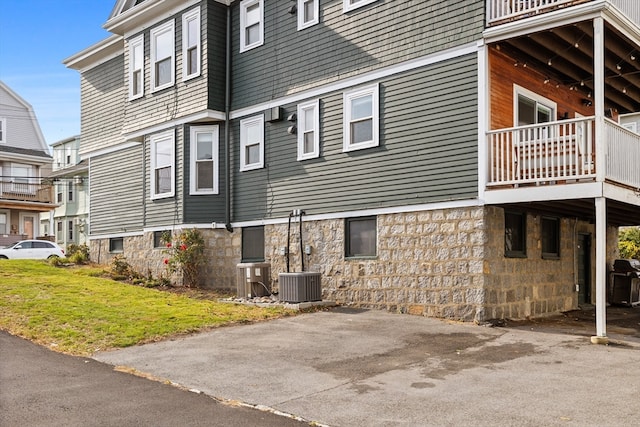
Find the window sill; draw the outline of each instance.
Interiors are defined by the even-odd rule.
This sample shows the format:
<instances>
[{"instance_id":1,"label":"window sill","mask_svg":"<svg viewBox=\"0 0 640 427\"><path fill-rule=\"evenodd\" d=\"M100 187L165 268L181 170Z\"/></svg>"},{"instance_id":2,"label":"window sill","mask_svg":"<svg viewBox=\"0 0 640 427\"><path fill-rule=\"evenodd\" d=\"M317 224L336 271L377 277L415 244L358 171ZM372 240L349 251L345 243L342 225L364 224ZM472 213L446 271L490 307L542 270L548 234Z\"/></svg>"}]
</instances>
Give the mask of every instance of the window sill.
<instances>
[{"instance_id":1,"label":"window sill","mask_svg":"<svg viewBox=\"0 0 640 427\"><path fill-rule=\"evenodd\" d=\"M362 255L348 256L346 254L344 260L349 261L368 260L377 260L379 256L375 255Z\"/></svg>"}]
</instances>

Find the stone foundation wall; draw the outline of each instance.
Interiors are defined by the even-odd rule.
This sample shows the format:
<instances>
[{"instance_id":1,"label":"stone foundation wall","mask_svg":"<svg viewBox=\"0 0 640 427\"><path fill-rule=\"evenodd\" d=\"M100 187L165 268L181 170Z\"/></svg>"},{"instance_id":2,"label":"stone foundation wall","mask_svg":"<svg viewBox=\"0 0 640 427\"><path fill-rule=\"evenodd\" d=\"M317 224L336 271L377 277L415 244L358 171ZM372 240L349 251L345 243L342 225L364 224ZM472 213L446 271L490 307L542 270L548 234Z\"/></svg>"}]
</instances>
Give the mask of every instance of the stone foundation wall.
<instances>
[{"instance_id":1,"label":"stone foundation wall","mask_svg":"<svg viewBox=\"0 0 640 427\"><path fill-rule=\"evenodd\" d=\"M382 215L378 215L378 256L374 259L344 259L344 219L303 222L303 244L312 246L312 254L305 257L305 270L321 272L322 278L323 298L351 306L382 309L397 312L458 319L470 321L483 319L485 302L483 265L484 247L487 238L484 225L482 207ZM277 288L277 273L286 271L286 257L279 252L287 244L287 224L265 226L266 261L271 263L274 284ZM292 225L290 271L300 271L299 224Z\"/></svg>"},{"instance_id":2,"label":"stone foundation wall","mask_svg":"<svg viewBox=\"0 0 640 427\"><path fill-rule=\"evenodd\" d=\"M240 261L241 255L241 233L239 229L231 233L223 229L199 229L205 242L205 257L207 261L201 272L202 281L200 286L204 288L212 288L235 292L236 266ZM154 248L153 231L140 236L129 236L124 238L122 254L135 271L145 276L159 277L168 274L163 260L167 257L162 248ZM96 239L90 241L90 258L94 261L108 266L114 257L120 253L109 253L109 239ZM173 276L172 281L180 286L181 282L179 277Z\"/></svg>"}]
</instances>

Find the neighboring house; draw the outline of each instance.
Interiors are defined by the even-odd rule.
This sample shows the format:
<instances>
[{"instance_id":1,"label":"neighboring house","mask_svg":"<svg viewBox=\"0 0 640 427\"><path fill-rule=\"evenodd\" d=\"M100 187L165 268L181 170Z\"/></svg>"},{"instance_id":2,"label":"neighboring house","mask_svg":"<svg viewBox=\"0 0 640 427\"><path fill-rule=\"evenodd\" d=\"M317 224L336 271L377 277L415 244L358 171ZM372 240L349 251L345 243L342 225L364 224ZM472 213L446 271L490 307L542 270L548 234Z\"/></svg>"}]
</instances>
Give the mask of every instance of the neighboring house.
<instances>
[{"instance_id":1,"label":"neighboring house","mask_svg":"<svg viewBox=\"0 0 640 427\"><path fill-rule=\"evenodd\" d=\"M89 225L88 220L88 167L87 162L81 161L79 156L80 136L75 136L51 144L53 151L53 164L52 171L49 177L54 185L54 199L57 206L55 210L46 215L41 215L41 233L47 234L51 233L55 235L55 241L66 249L71 244L79 245L88 244Z\"/></svg>"},{"instance_id":2,"label":"neighboring house","mask_svg":"<svg viewBox=\"0 0 640 427\"><path fill-rule=\"evenodd\" d=\"M523 318L574 309L581 303L598 303L598 335L604 335L603 316L606 270L616 256L616 227L640 224L640 138L608 118L640 110L640 12L633 0L523 2L519 0L479 1L299 0L185 1L118 1L104 27L114 35L64 61L81 73L82 109L81 157L88 160L91 198L91 251L93 259L104 262L120 252L141 271L161 272L163 255L159 237L163 231L197 227L206 236L208 263L204 286L233 288L239 261L270 262L274 282L287 268L287 256L298 269L301 252L308 270L321 272L324 297L344 304L458 319ZM295 232L287 255L290 214L303 210L303 245Z\"/></svg>"},{"instance_id":3,"label":"neighboring house","mask_svg":"<svg viewBox=\"0 0 640 427\"><path fill-rule=\"evenodd\" d=\"M4 246L23 239L38 237L39 217L42 212L47 212L53 209L52 186L42 179L50 172L52 159L31 105L0 80L0 246Z\"/></svg>"}]
</instances>

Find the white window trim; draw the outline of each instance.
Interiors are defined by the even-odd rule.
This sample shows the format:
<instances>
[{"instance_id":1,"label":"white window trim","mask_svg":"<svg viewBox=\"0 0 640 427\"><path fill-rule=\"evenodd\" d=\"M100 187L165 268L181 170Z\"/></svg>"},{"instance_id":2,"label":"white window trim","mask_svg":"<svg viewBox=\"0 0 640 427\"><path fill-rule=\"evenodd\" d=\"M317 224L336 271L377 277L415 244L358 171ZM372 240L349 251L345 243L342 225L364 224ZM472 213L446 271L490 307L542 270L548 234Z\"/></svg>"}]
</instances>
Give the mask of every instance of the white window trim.
<instances>
[{"instance_id":1,"label":"white window trim","mask_svg":"<svg viewBox=\"0 0 640 427\"><path fill-rule=\"evenodd\" d=\"M191 127L190 132L190 195L202 195L219 194L219 188L219 126L215 125L210 126L203 126ZM197 151L197 146L196 142L198 133L212 133L212 151L213 173L213 190L198 190L196 187L196 173Z\"/></svg>"},{"instance_id":2,"label":"white window trim","mask_svg":"<svg viewBox=\"0 0 640 427\"><path fill-rule=\"evenodd\" d=\"M264 167L264 115L260 115L245 119L240 121L240 172L257 169L260 169ZM260 131L259 154L259 162L250 164L246 164L246 153L247 139L246 129L251 126L258 126Z\"/></svg>"},{"instance_id":3,"label":"white window trim","mask_svg":"<svg viewBox=\"0 0 640 427\"><path fill-rule=\"evenodd\" d=\"M343 95L343 152L355 151L379 146L379 87L377 83L373 85L346 92ZM350 130L351 118L351 100L367 95L371 95L372 99L372 140L358 143L351 143L351 134Z\"/></svg>"},{"instance_id":4,"label":"white window trim","mask_svg":"<svg viewBox=\"0 0 640 427\"><path fill-rule=\"evenodd\" d=\"M555 121L555 117L553 117L557 112L557 103L536 93L518 85L514 84L514 102L513 107L514 115L514 126L518 127L518 99L519 95L521 95L545 106L551 109L552 119L551 121Z\"/></svg>"},{"instance_id":5,"label":"white window trim","mask_svg":"<svg viewBox=\"0 0 640 427\"><path fill-rule=\"evenodd\" d=\"M145 69L144 64L145 60L144 51L144 36L142 33L141 35L129 41L129 100L132 100L140 98L144 96L145 79L144 72ZM140 47L142 51L142 65L139 70L141 74L141 89L140 93L136 94L133 93L134 83L134 74L137 69L134 68L134 52L137 47Z\"/></svg>"},{"instance_id":6,"label":"white window trim","mask_svg":"<svg viewBox=\"0 0 640 427\"><path fill-rule=\"evenodd\" d=\"M10 233L10 227L11 223L10 218L10 210L4 209L0 209L0 214L5 214L6 216L5 215L6 222L3 224L5 224L5 228L4 233L0 233L0 236L7 235L11 234Z\"/></svg>"},{"instance_id":7,"label":"white window trim","mask_svg":"<svg viewBox=\"0 0 640 427\"><path fill-rule=\"evenodd\" d=\"M172 130L150 136L150 167L150 192L152 200L157 199L172 197L175 195L175 178L176 174L175 169L175 134L173 130ZM156 143L167 140L171 142L171 189L169 192L155 194L156 183L155 181L156 161Z\"/></svg>"},{"instance_id":8,"label":"white window trim","mask_svg":"<svg viewBox=\"0 0 640 427\"><path fill-rule=\"evenodd\" d=\"M173 86L175 82L175 20L171 20L155 28L150 31L150 45L151 49L150 53L151 83L151 93L156 92L164 89ZM171 47L172 45L170 60L171 67L170 68L170 81L160 86L155 86L156 78L156 65L157 59L155 54L156 48L156 38L166 32L170 32L171 36Z\"/></svg>"},{"instance_id":9,"label":"white window trim","mask_svg":"<svg viewBox=\"0 0 640 427\"><path fill-rule=\"evenodd\" d=\"M310 0L313 2L314 14L314 19L307 22L304 21L304 4L306 0L297 0L297 30L301 30L310 27L319 23L319 0Z\"/></svg>"},{"instance_id":10,"label":"white window trim","mask_svg":"<svg viewBox=\"0 0 640 427\"><path fill-rule=\"evenodd\" d=\"M343 0L343 13L345 13L359 8L377 1L378 0L360 0L353 4L350 4L350 0Z\"/></svg>"},{"instance_id":11,"label":"white window trim","mask_svg":"<svg viewBox=\"0 0 640 427\"><path fill-rule=\"evenodd\" d=\"M183 35L182 40L183 75L183 81L185 81L198 76L201 74L201 49L202 45L201 41L202 37L201 32L201 27L200 8L195 9L182 15L182 31ZM190 47L188 43L188 25L192 20L198 23L198 39L196 44L197 56L197 69L193 74L188 74L188 51Z\"/></svg>"},{"instance_id":12,"label":"white window trim","mask_svg":"<svg viewBox=\"0 0 640 427\"><path fill-rule=\"evenodd\" d=\"M0 124L2 132L1 131L0 139L0 143L6 143L7 141L7 135L6 118L4 117L0 117Z\"/></svg>"},{"instance_id":13,"label":"white window trim","mask_svg":"<svg viewBox=\"0 0 640 427\"><path fill-rule=\"evenodd\" d=\"M264 0L243 0L240 4L240 53L244 52L262 45L264 44ZM259 4L260 21L259 22L259 40L251 44L247 45L246 42L246 10L251 6L256 4Z\"/></svg>"},{"instance_id":14,"label":"white window trim","mask_svg":"<svg viewBox=\"0 0 640 427\"><path fill-rule=\"evenodd\" d=\"M298 127L297 136L297 143L298 147L297 158L298 161L315 158L318 158L320 154L319 145L320 140L319 136L320 132L319 108L319 101L318 99L305 103L299 104L297 108ZM310 153L304 153L304 133L305 129L302 127L303 123L304 112L309 109L313 109L314 125L314 138L313 142L314 146L314 150Z\"/></svg>"}]
</instances>

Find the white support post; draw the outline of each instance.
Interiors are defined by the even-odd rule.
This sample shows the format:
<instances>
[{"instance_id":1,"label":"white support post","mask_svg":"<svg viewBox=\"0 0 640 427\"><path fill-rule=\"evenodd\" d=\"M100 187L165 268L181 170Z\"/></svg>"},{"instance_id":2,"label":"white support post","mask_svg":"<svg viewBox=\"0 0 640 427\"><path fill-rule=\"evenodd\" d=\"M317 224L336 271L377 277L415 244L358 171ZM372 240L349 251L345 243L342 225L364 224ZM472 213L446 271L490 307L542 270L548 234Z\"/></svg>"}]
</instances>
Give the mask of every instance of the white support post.
<instances>
[{"instance_id":1,"label":"white support post","mask_svg":"<svg viewBox=\"0 0 640 427\"><path fill-rule=\"evenodd\" d=\"M606 281L607 277L606 266L606 197L599 197L595 199L596 229L596 325L596 336L590 338L592 342L598 344L607 343L606 330Z\"/></svg>"},{"instance_id":2,"label":"white support post","mask_svg":"<svg viewBox=\"0 0 640 427\"><path fill-rule=\"evenodd\" d=\"M606 163L605 158L606 149L605 151L604 112L605 103L604 94L604 66L604 25L603 18L599 17L594 19L594 79L595 123L595 144L596 166L596 181L602 183L604 182L606 174L605 167Z\"/></svg>"},{"instance_id":3,"label":"white support post","mask_svg":"<svg viewBox=\"0 0 640 427\"><path fill-rule=\"evenodd\" d=\"M606 336L606 286L607 282L606 261L607 230L606 205L606 199L603 194L595 198L596 236L596 254L595 258L596 268L596 336L590 338L593 344L605 344L609 341ZM603 18L599 17L594 19L594 75L595 109L595 137L596 169L596 181L602 185L605 179L605 154L604 107L604 25Z\"/></svg>"}]
</instances>

